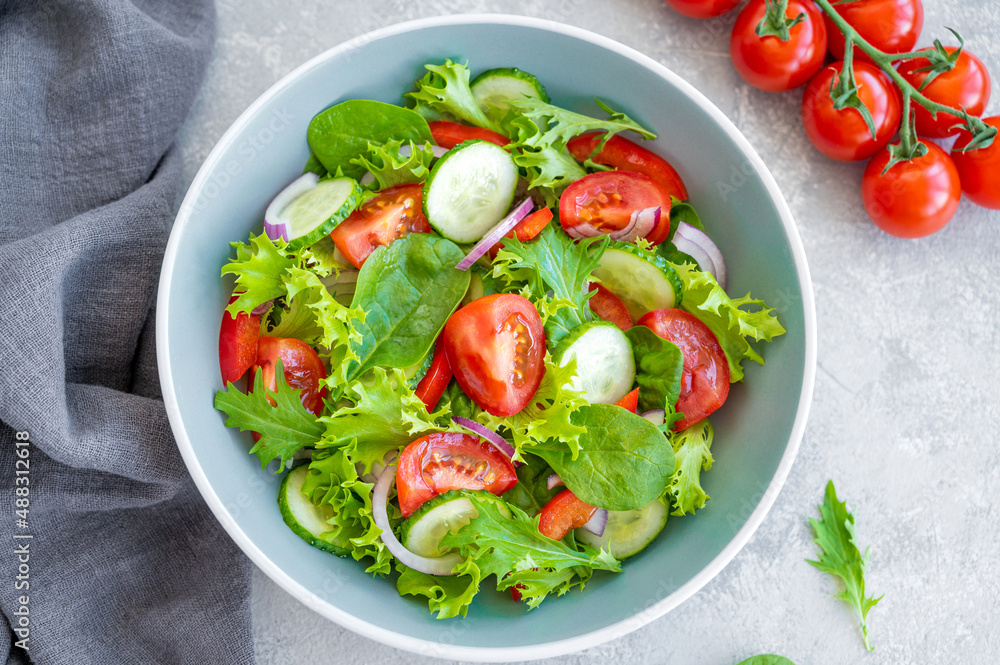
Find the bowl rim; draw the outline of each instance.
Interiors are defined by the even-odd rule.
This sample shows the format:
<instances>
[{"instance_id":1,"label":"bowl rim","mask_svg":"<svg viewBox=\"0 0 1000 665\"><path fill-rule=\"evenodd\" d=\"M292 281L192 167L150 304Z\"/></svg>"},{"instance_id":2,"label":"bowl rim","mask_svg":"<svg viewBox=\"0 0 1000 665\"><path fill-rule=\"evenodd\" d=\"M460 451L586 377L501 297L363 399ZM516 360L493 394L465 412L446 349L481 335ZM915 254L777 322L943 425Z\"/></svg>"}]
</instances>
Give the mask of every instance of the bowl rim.
<instances>
[{"instance_id":1,"label":"bowl rim","mask_svg":"<svg viewBox=\"0 0 1000 665\"><path fill-rule=\"evenodd\" d=\"M565 655L615 639L646 625L683 603L716 576L742 549L767 515L788 475L800 445L810 409L816 370L816 315L812 282L803 245L791 212L774 179L755 149L737 128L703 93L660 63L630 47L588 30L550 20L525 16L487 13L431 17L398 23L365 33L324 51L282 77L252 103L224 133L197 172L181 204L165 250L157 296L156 327L157 360L162 394L169 422L185 465L209 508L230 537L263 572L288 593L324 617L352 631L386 645L417 653L434 653L451 659L484 662L520 661ZM383 38L433 27L472 24L501 24L550 31L588 42L636 62L674 85L720 125L750 163L777 208L789 245L799 282L803 311L805 358L801 390L789 440L772 479L745 523L720 553L706 564L693 578L660 601L619 622L579 636L527 646L507 647L483 647L448 645L403 635L360 619L332 605L289 576L259 549L230 515L202 469L183 424L170 367L169 306L173 267L177 258L182 230L187 227L200 190L204 187L224 151L249 122L257 110L308 71L341 54Z\"/></svg>"}]
</instances>

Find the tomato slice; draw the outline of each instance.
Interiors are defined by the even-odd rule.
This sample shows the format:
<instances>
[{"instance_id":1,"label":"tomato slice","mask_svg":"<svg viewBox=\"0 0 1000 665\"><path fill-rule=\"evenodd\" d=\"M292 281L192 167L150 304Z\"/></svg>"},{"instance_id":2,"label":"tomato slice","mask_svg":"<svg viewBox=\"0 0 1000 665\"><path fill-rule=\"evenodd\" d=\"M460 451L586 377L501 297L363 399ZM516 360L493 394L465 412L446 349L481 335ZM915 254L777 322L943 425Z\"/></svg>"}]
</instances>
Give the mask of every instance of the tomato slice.
<instances>
[{"instance_id":1,"label":"tomato slice","mask_svg":"<svg viewBox=\"0 0 1000 665\"><path fill-rule=\"evenodd\" d=\"M386 188L375 197L364 203L331 232L331 237L339 250L356 268L360 268L368 257L377 247L386 246L411 232L430 232L431 228L422 211L422 183L410 183Z\"/></svg>"},{"instance_id":2,"label":"tomato slice","mask_svg":"<svg viewBox=\"0 0 1000 665\"><path fill-rule=\"evenodd\" d=\"M645 238L654 245L664 241L669 234L669 214L671 203L669 190L651 177L638 172L617 170L593 173L575 181L566 188L560 198L559 209L560 222L565 230L583 224L589 224L602 233L611 233L627 227L633 213L640 210L660 206L662 215L659 222Z\"/></svg>"},{"instance_id":3,"label":"tomato slice","mask_svg":"<svg viewBox=\"0 0 1000 665\"><path fill-rule=\"evenodd\" d=\"M411 442L400 455L396 475L396 486L400 509L403 517L408 517L427 500L446 491L458 489L483 490L499 495L514 487L517 482L517 476L509 459L493 445L469 434L450 432L446 433L433 433Z\"/></svg>"},{"instance_id":4,"label":"tomato slice","mask_svg":"<svg viewBox=\"0 0 1000 665\"><path fill-rule=\"evenodd\" d=\"M538 235L551 220L553 216L552 210L546 207L533 212L525 217L519 222L515 226L505 237L510 238L516 236L520 242L525 242L529 241ZM491 259L495 259L497 253L504 245L502 239L488 251Z\"/></svg>"},{"instance_id":5,"label":"tomato slice","mask_svg":"<svg viewBox=\"0 0 1000 665\"><path fill-rule=\"evenodd\" d=\"M484 140L495 144L504 147L510 143L509 139L501 134L488 129L463 125L459 123L443 120L428 122L434 142L441 147L450 149L467 140Z\"/></svg>"},{"instance_id":6,"label":"tomato slice","mask_svg":"<svg viewBox=\"0 0 1000 665\"><path fill-rule=\"evenodd\" d=\"M589 521L596 511L596 507L581 501L571 490L565 489L555 496L543 507L539 514L539 531L544 535L554 540L561 540L573 529L581 527Z\"/></svg>"},{"instance_id":7,"label":"tomato slice","mask_svg":"<svg viewBox=\"0 0 1000 665\"><path fill-rule=\"evenodd\" d=\"M452 378L453 374L442 344L439 338L436 344L432 360L427 372L417 385L415 392L416 396L424 402L429 413L434 408L440 399Z\"/></svg>"},{"instance_id":8,"label":"tomato slice","mask_svg":"<svg viewBox=\"0 0 1000 665\"><path fill-rule=\"evenodd\" d=\"M261 317L242 312L234 319L228 311L224 311L221 324L219 338L219 353L220 367L223 384L234 383L239 380L254 363L256 359ZM236 300L237 296L233 295L228 302L231 303Z\"/></svg>"},{"instance_id":9,"label":"tomato slice","mask_svg":"<svg viewBox=\"0 0 1000 665\"><path fill-rule=\"evenodd\" d=\"M326 393L325 387L320 389L319 381L327 376L326 369L316 351L308 344L298 339L271 337L265 336L258 339L256 364L250 369L255 373L258 369L263 372L263 386L269 390L275 391L277 386L275 377L276 361L281 359L285 380L291 387L300 390L302 404L308 410L318 416L323 408L323 399ZM252 389L254 376L252 373L250 385Z\"/></svg>"},{"instance_id":10,"label":"tomato slice","mask_svg":"<svg viewBox=\"0 0 1000 665\"><path fill-rule=\"evenodd\" d=\"M680 394L676 409L685 416L675 426L675 430L682 430L702 420L721 406L727 398L730 384L730 373L727 359L713 332L694 315L679 309L658 309L643 315L636 324L648 326L654 333L678 346L684 357Z\"/></svg>"},{"instance_id":11,"label":"tomato slice","mask_svg":"<svg viewBox=\"0 0 1000 665\"><path fill-rule=\"evenodd\" d=\"M633 323L627 308L623 302L612 292L598 283L592 283L589 290L595 292L588 301L590 307L594 314L604 320L612 323L624 331L632 327Z\"/></svg>"},{"instance_id":12,"label":"tomato slice","mask_svg":"<svg viewBox=\"0 0 1000 665\"><path fill-rule=\"evenodd\" d=\"M493 415L504 417L518 412L526 406L538 388L544 372L545 337L540 317L533 304L522 296L514 294L494 294L473 301L453 314L445 325L442 338L449 363L461 388L477 404Z\"/></svg>"},{"instance_id":13,"label":"tomato slice","mask_svg":"<svg viewBox=\"0 0 1000 665\"><path fill-rule=\"evenodd\" d=\"M639 388L635 388L629 393L620 399L616 404L617 405L633 413L637 413Z\"/></svg>"},{"instance_id":14,"label":"tomato slice","mask_svg":"<svg viewBox=\"0 0 1000 665\"><path fill-rule=\"evenodd\" d=\"M652 178L664 186L670 194L681 200L688 200L688 193L680 176L670 163L658 155L619 135L612 136L602 149L593 159L595 163L607 165L619 170L639 172ZM588 158L601 141L604 132L588 132L572 139L567 144L567 148L574 158L581 162Z\"/></svg>"}]
</instances>

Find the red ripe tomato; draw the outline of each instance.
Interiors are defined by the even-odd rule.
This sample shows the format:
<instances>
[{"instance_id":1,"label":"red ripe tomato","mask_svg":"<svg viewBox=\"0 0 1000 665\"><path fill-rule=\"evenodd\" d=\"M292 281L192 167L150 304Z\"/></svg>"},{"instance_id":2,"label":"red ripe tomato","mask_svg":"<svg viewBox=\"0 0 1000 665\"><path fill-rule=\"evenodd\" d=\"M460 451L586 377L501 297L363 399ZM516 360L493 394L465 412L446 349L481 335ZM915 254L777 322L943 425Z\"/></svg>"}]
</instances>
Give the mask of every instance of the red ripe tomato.
<instances>
[{"instance_id":1,"label":"red ripe tomato","mask_svg":"<svg viewBox=\"0 0 1000 665\"><path fill-rule=\"evenodd\" d=\"M682 430L702 420L721 406L727 398L730 384L730 375L728 361L717 339L710 329L695 316L683 310L674 308L654 310L642 316L636 324L648 326L654 333L678 346L683 355L683 368L680 392L676 410L685 417L675 425L675 429Z\"/></svg>"},{"instance_id":2,"label":"red ripe tomato","mask_svg":"<svg viewBox=\"0 0 1000 665\"><path fill-rule=\"evenodd\" d=\"M923 13L922 0L853 0L852 2L833 5L838 14L857 30L860 36L876 48L887 53L903 53L912 50L918 39L923 25ZM824 17L828 38L829 51L835 59L840 60L844 57L845 38L830 18L824 13ZM867 55L855 46L855 57L870 61Z\"/></svg>"},{"instance_id":3,"label":"red ripe tomato","mask_svg":"<svg viewBox=\"0 0 1000 665\"><path fill-rule=\"evenodd\" d=\"M424 402L429 413L435 407L451 380L453 374L442 344L439 338L436 344L434 354L429 368L418 384L415 390L415 395Z\"/></svg>"},{"instance_id":4,"label":"red ripe tomato","mask_svg":"<svg viewBox=\"0 0 1000 665\"><path fill-rule=\"evenodd\" d=\"M434 141L438 146L449 149L467 140L484 140L503 147L509 144L510 140L501 134L485 128L473 127L450 121L439 120L428 123Z\"/></svg>"},{"instance_id":5,"label":"red ripe tomato","mask_svg":"<svg viewBox=\"0 0 1000 665\"><path fill-rule=\"evenodd\" d=\"M702 19L720 16L731 10L739 4L740 0L665 0L666 4L679 13L689 17Z\"/></svg>"},{"instance_id":6,"label":"red ripe tomato","mask_svg":"<svg viewBox=\"0 0 1000 665\"><path fill-rule=\"evenodd\" d=\"M676 198L683 200L688 199L688 192L679 174L667 161L658 155L619 135L615 135L610 138L602 149L593 159L595 163L610 166L617 170L632 171L644 174L659 182ZM604 132L589 132L571 139L567 144L567 148L574 158L581 162L587 159L601 141Z\"/></svg>"},{"instance_id":7,"label":"red ripe tomato","mask_svg":"<svg viewBox=\"0 0 1000 665\"><path fill-rule=\"evenodd\" d=\"M491 414L502 417L512 415L522 410L532 398L540 385L544 371L545 336L540 317L533 304L522 296L514 294L496 294L482 297L457 310L447 321L441 336L449 363L462 390L477 404Z\"/></svg>"},{"instance_id":8,"label":"red ripe tomato","mask_svg":"<svg viewBox=\"0 0 1000 665\"><path fill-rule=\"evenodd\" d=\"M281 360L285 379L289 386L300 391L302 404L308 410L318 416L321 412L326 389L320 389L319 382L327 376L326 369L315 350L305 342L292 338L260 337L258 341L256 362L252 370L254 374L258 369L263 372L263 385L268 390L275 391L277 386L275 377L276 361Z\"/></svg>"},{"instance_id":9,"label":"red ripe tomato","mask_svg":"<svg viewBox=\"0 0 1000 665\"><path fill-rule=\"evenodd\" d=\"M661 210L660 221L645 238L654 245L664 241L669 234L670 192L660 183L648 176L637 172L616 170L593 173L571 183L562 193L559 204L560 223L565 230L587 223L601 233L610 233L625 228L629 223L633 212L659 206Z\"/></svg>"},{"instance_id":10,"label":"red ripe tomato","mask_svg":"<svg viewBox=\"0 0 1000 665\"><path fill-rule=\"evenodd\" d=\"M617 296L600 284L592 283L589 290L595 293L587 302L595 315L604 320L612 323L624 331L632 327L633 323L627 308Z\"/></svg>"},{"instance_id":11,"label":"red ripe tomato","mask_svg":"<svg viewBox=\"0 0 1000 665\"><path fill-rule=\"evenodd\" d=\"M804 85L821 67L826 53L827 37L820 10L810 0L789 0L786 15L789 19L804 13L806 19L789 29L790 39L783 41L775 36L759 37L755 31L765 14L765 0L751 0L739 14L734 25L730 41L731 58L738 73L750 84L762 90L773 92L789 91Z\"/></svg>"},{"instance_id":12,"label":"red ripe tomato","mask_svg":"<svg viewBox=\"0 0 1000 665\"><path fill-rule=\"evenodd\" d=\"M960 176L962 190L971 201L986 208L1000 209L1000 135L996 136L990 147L964 152L957 151L969 144L971 136L967 131L963 131L956 142L951 155ZM994 127L1000 128L1000 115L983 119L985 123Z\"/></svg>"},{"instance_id":13,"label":"red ripe tomato","mask_svg":"<svg viewBox=\"0 0 1000 665\"><path fill-rule=\"evenodd\" d=\"M545 536L554 540L561 540L568 534L570 530L584 526L596 512L597 508L578 499L571 490L567 489L562 491L549 500L539 513L539 531Z\"/></svg>"},{"instance_id":14,"label":"red ripe tomato","mask_svg":"<svg viewBox=\"0 0 1000 665\"><path fill-rule=\"evenodd\" d=\"M639 388L636 388L616 402L616 405L621 407L633 413L637 413L639 390Z\"/></svg>"},{"instance_id":15,"label":"red ripe tomato","mask_svg":"<svg viewBox=\"0 0 1000 665\"><path fill-rule=\"evenodd\" d=\"M331 232L331 237L340 251L356 268L360 268L368 257L377 247L386 246L411 232L430 232L431 228L422 212L422 184L412 183L387 188L358 208Z\"/></svg>"},{"instance_id":16,"label":"red ripe tomato","mask_svg":"<svg viewBox=\"0 0 1000 665\"><path fill-rule=\"evenodd\" d=\"M257 356L257 348L261 317L241 312L234 319L228 312L224 310L219 337L219 352L220 366L223 384L233 383L239 380L254 363ZM230 303L237 299L235 295L230 298Z\"/></svg>"},{"instance_id":17,"label":"red ripe tomato","mask_svg":"<svg viewBox=\"0 0 1000 665\"><path fill-rule=\"evenodd\" d=\"M964 108L971 116L980 116L986 108L991 92L991 79L983 62L964 48L951 70L938 74L920 93L935 102L955 108ZM914 104L916 130L919 135L935 138L946 138L958 132L952 127L962 121L953 114L938 113L936 119L922 106ZM920 89L929 72L915 71L929 64L927 58L916 58L901 62L898 72L913 86ZM949 53L954 53L956 47L945 47Z\"/></svg>"},{"instance_id":18,"label":"red ripe tomato","mask_svg":"<svg viewBox=\"0 0 1000 665\"><path fill-rule=\"evenodd\" d=\"M901 119L901 104L899 92L886 75L873 65L856 61L853 66L858 89L858 96L870 112L877 133L874 140L859 110L849 108L835 110L830 95L830 88L835 76L839 79L844 62L835 63L822 69L809 83L805 90L802 103L802 120L807 136L815 147L826 156L839 161L854 161L869 158L888 144L898 127Z\"/></svg>"},{"instance_id":19,"label":"red ripe tomato","mask_svg":"<svg viewBox=\"0 0 1000 665\"><path fill-rule=\"evenodd\" d=\"M952 159L934 143L927 142L928 153L911 161L897 163L883 176L882 172L890 158L888 149L884 149L871 160L864 171L862 182L862 197L867 214L879 228L892 235L905 238L917 238L935 233L948 223L958 208L961 192L959 174Z\"/></svg>"},{"instance_id":20,"label":"red ripe tomato","mask_svg":"<svg viewBox=\"0 0 1000 665\"><path fill-rule=\"evenodd\" d=\"M407 517L429 499L444 492L457 489L484 490L499 495L514 487L518 480L511 461L493 445L469 434L449 432L445 433L433 433L413 441L401 453L396 473L396 486L400 509L403 517Z\"/></svg>"}]
</instances>

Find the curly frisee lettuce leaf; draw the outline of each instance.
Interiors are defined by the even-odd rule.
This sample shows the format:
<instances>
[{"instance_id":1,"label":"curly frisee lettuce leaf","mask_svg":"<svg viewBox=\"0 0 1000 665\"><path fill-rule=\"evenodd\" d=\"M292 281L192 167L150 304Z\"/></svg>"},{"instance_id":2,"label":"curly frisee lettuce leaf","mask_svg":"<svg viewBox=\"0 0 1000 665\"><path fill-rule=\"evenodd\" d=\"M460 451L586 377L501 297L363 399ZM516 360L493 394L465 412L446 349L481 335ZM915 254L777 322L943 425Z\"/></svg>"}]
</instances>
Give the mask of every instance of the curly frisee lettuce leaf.
<instances>
[{"instance_id":1,"label":"curly frisee lettuce leaf","mask_svg":"<svg viewBox=\"0 0 1000 665\"><path fill-rule=\"evenodd\" d=\"M444 116L453 118L465 123L499 132L502 128L487 116L480 108L473 95L470 85L470 70L466 65L449 60L442 65L426 64L428 73L416 83L417 90L404 95L418 104Z\"/></svg>"},{"instance_id":2,"label":"curly frisee lettuce leaf","mask_svg":"<svg viewBox=\"0 0 1000 665\"><path fill-rule=\"evenodd\" d=\"M667 488L667 493L674 508L672 514L679 516L694 512L704 506L709 497L700 484L700 474L702 470L710 470L714 460L710 450L714 434L711 424L706 419L679 432L673 432L668 435L675 454L674 470Z\"/></svg>"}]
</instances>

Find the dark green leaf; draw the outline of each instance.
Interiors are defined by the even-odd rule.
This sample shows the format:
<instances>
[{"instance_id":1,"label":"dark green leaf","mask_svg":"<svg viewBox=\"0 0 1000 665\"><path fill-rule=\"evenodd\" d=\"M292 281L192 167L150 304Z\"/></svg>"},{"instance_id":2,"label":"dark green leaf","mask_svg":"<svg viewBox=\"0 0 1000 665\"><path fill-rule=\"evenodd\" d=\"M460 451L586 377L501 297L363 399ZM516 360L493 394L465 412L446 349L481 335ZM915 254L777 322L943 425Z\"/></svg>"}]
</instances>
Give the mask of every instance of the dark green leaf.
<instances>
[{"instance_id":1,"label":"dark green leaf","mask_svg":"<svg viewBox=\"0 0 1000 665\"><path fill-rule=\"evenodd\" d=\"M768 655L762 655L754 656L738 663L737 665L796 665L791 660L782 656L766 654Z\"/></svg>"},{"instance_id":2,"label":"dark green leaf","mask_svg":"<svg viewBox=\"0 0 1000 665\"><path fill-rule=\"evenodd\" d=\"M683 367L683 354L675 344L658 336L646 326L634 326L625 333L631 342L635 361L636 373L635 383L639 386L639 413L660 409L669 411L676 405L679 394Z\"/></svg>"},{"instance_id":3,"label":"dark green leaf","mask_svg":"<svg viewBox=\"0 0 1000 665\"><path fill-rule=\"evenodd\" d=\"M517 475L518 481L514 488L503 494L503 498L508 502L522 509L530 516L536 515L546 503L560 491L563 487L556 487L551 490L547 488L547 479L555 472L543 458L528 453L524 453L525 464L517 468Z\"/></svg>"}]
</instances>

